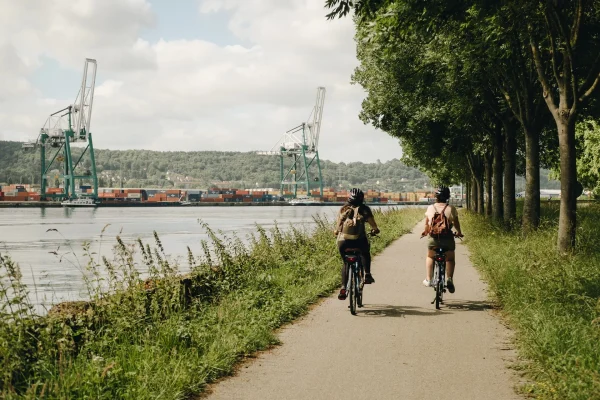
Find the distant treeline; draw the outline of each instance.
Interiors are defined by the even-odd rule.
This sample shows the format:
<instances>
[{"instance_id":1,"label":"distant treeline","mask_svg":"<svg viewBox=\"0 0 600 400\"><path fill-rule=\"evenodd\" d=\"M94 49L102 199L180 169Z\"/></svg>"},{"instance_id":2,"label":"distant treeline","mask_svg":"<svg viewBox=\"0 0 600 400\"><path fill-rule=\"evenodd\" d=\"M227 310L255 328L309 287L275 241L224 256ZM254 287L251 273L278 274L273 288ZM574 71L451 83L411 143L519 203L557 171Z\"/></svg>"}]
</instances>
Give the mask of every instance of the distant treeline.
<instances>
[{"instance_id":1,"label":"distant treeline","mask_svg":"<svg viewBox=\"0 0 600 400\"><path fill-rule=\"evenodd\" d=\"M104 187L159 187L206 188L215 185L224 185L236 188L261 187L278 187L279 175L279 159L275 156L262 156L254 153L205 151L185 152L163 152L144 150L96 150L97 172L100 178L99 185ZM360 162L344 163L322 161L323 182L326 187L345 187L354 186L383 190L407 192L432 187L428 176L415 168L408 166L398 159L385 162L365 163ZM23 150L20 142L0 141L0 184L17 183L28 183L39 184L40 166L39 151ZM548 172L542 169L542 188L560 188L558 181L548 181ZM51 170L57 173L60 166L56 162ZM83 169L89 169L89 160L82 164ZM74 148L75 157L82 150ZM51 178L49 185L54 186L56 182ZM521 178L518 182L524 187L524 182Z\"/></svg>"}]
</instances>

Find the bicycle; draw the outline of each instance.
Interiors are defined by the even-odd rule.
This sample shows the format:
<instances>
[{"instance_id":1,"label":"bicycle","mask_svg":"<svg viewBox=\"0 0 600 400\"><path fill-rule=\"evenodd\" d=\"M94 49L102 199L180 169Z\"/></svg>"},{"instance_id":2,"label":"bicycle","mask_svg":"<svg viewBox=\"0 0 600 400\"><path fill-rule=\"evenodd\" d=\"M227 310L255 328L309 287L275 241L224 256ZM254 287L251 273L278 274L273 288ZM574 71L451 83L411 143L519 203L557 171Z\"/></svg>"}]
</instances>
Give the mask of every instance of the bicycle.
<instances>
[{"instance_id":1,"label":"bicycle","mask_svg":"<svg viewBox=\"0 0 600 400\"><path fill-rule=\"evenodd\" d=\"M365 273L361 258L361 253L360 249L354 248L350 248L345 250L344 259L348 267L348 281L346 286L346 290L348 294L350 304L349 307L352 315L356 315L356 308L362 308L363 304L363 299L364 277Z\"/></svg>"},{"instance_id":2,"label":"bicycle","mask_svg":"<svg viewBox=\"0 0 600 400\"><path fill-rule=\"evenodd\" d=\"M440 309L440 304L443 304L443 295L446 291L445 281L445 277L446 259L445 250L441 248L436 248L434 258L434 273L433 278L431 283L435 291L435 296L431 304L435 304L436 309Z\"/></svg>"},{"instance_id":3,"label":"bicycle","mask_svg":"<svg viewBox=\"0 0 600 400\"><path fill-rule=\"evenodd\" d=\"M443 295L446 291L446 281L445 277L446 263L446 250L440 247L433 249L435 252L434 258L434 271L433 277L431 281L431 285L435 291L435 296L431 303L431 304L435 304L435 308L439 310L440 308L440 304L444 304L443 301ZM453 236L462 240L462 235L458 236L455 232Z\"/></svg>"},{"instance_id":4,"label":"bicycle","mask_svg":"<svg viewBox=\"0 0 600 400\"><path fill-rule=\"evenodd\" d=\"M352 315L356 315L356 310L363 307L363 293L365 278L365 271L362 263L361 250L357 248L349 248L345 250L344 261L348 267L348 280L346 286L346 290L348 294L350 306L349 307ZM372 237L376 237L377 233L369 232L368 235Z\"/></svg>"}]
</instances>

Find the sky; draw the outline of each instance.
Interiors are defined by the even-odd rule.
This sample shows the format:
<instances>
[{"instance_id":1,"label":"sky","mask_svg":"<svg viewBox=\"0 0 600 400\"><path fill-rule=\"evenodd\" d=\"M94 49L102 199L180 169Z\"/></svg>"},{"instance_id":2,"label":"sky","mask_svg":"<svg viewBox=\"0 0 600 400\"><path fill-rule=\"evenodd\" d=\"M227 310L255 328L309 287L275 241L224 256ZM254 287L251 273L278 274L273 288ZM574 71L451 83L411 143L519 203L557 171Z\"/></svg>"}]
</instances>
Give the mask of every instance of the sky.
<instances>
[{"instance_id":1,"label":"sky","mask_svg":"<svg viewBox=\"0 0 600 400\"><path fill-rule=\"evenodd\" d=\"M397 140L359 120L358 116L365 93L361 87L350 83L352 73L358 62L355 55L354 29L351 17L327 22L323 0L0 0L0 140L35 140L48 115L74 103L81 82L85 58L97 59L98 68L91 125L95 148L203 151L265 151L274 147L286 131L306 121L314 105L318 86L327 87L319 146L320 158L340 162L388 160L401 157L401 149Z\"/></svg>"}]
</instances>

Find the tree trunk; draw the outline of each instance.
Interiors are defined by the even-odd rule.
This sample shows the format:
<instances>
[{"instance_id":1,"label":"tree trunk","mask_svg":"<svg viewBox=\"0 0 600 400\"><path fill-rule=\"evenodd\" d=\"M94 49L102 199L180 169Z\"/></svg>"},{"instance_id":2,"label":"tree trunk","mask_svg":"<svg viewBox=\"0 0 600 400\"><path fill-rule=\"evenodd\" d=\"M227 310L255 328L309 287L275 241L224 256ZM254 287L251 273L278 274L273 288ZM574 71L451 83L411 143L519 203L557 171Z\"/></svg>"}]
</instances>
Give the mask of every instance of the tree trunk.
<instances>
[{"instance_id":1,"label":"tree trunk","mask_svg":"<svg viewBox=\"0 0 600 400\"><path fill-rule=\"evenodd\" d=\"M475 176L474 173L471 177L470 190L470 197L471 211L478 213L477 194L477 181Z\"/></svg>"},{"instance_id":2,"label":"tree trunk","mask_svg":"<svg viewBox=\"0 0 600 400\"><path fill-rule=\"evenodd\" d=\"M506 224L510 226L516 221L516 193L515 186L516 164L516 152L517 148L516 141L516 130L510 121L504 121L504 189L504 219Z\"/></svg>"},{"instance_id":3,"label":"tree trunk","mask_svg":"<svg viewBox=\"0 0 600 400\"><path fill-rule=\"evenodd\" d=\"M526 157L526 183L525 198L523 212L523 232L528 233L538 228L540 216L540 176L539 131L532 129L525 131L526 147L525 155Z\"/></svg>"},{"instance_id":4,"label":"tree trunk","mask_svg":"<svg viewBox=\"0 0 600 400\"><path fill-rule=\"evenodd\" d=\"M481 156L477 155L469 155L468 157L469 167L472 179L471 178L472 191L471 189L473 211L474 211L480 214L484 214L484 165L485 163Z\"/></svg>"},{"instance_id":5,"label":"tree trunk","mask_svg":"<svg viewBox=\"0 0 600 400\"><path fill-rule=\"evenodd\" d=\"M484 197L484 175L482 170L480 170L480 172L476 178L477 190L477 210L479 214L483 215L485 214Z\"/></svg>"},{"instance_id":6,"label":"tree trunk","mask_svg":"<svg viewBox=\"0 0 600 400\"><path fill-rule=\"evenodd\" d=\"M501 129L497 129L494 137L493 160L493 187L492 216L495 222L499 223L503 223L504 218L503 217L503 162L502 158L503 154L503 137Z\"/></svg>"},{"instance_id":7,"label":"tree trunk","mask_svg":"<svg viewBox=\"0 0 600 400\"><path fill-rule=\"evenodd\" d=\"M492 214L492 173L493 167L492 165L493 159L492 155L485 155L485 215L491 218Z\"/></svg>"},{"instance_id":8,"label":"tree trunk","mask_svg":"<svg viewBox=\"0 0 600 400\"><path fill-rule=\"evenodd\" d=\"M575 126L575 117L567 117L568 113L560 113L556 120L559 137L560 161L560 171L561 191L560 212L557 244L559 252L564 253L570 251L575 247L576 231L576 184L577 180L576 167Z\"/></svg>"},{"instance_id":9,"label":"tree trunk","mask_svg":"<svg viewBox=\"0 0 600 400\"><path fill-rule=\"evenodd\" d=\"M471 210L471 206L470 199L471 199L470 192L470 177L467 177L466 180L464 187L465 185L465 194L466 198L464 199L465 201L466 209L470 211Z\"/></svg>"}]
</instances>

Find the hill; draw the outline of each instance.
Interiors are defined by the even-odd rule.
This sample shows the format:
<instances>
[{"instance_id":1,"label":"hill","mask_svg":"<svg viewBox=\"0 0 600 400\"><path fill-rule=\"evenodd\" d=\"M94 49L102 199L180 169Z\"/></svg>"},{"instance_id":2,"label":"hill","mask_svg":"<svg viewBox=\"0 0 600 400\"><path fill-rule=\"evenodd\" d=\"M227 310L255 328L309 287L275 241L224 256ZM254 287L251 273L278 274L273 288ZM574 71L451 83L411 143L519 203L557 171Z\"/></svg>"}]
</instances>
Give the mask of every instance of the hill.
<instances>
[{"instance_id":1,"label":"hill","mask_svg":"<svg viewBox=\"0 0 600 400\"><path fill-rule=\"evenodd\" d=\"M155 187L206 188L212 185L235 188L264 187L279 187L279 158L275 156L263 156L252 153L204 151L188 152L164 152L144 150L109 150L97 149L95 153L100 187L119 187L122 183L123 187ZM323 180L326 187L345 187L356 186L381 190L400 191L413 191L431 186L428 177L417 169L407 166L398 159L385 162L367 163L358 162L346 163L335 163L327 160L322 161ZM0 141L0 183L30 183L39 184L39 153L21 150L21 142ZM80 154L81 149L73 149L74 157ZM89 164L84 164L84 168L89 168Z\"/></svg>"}]
</instances>

